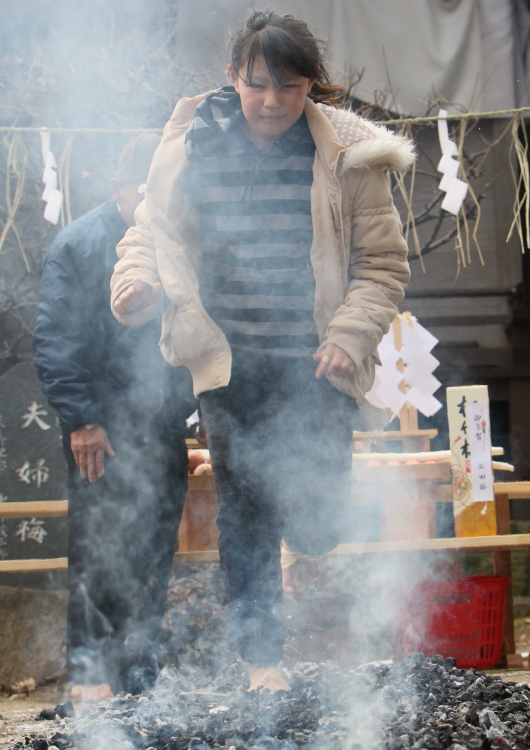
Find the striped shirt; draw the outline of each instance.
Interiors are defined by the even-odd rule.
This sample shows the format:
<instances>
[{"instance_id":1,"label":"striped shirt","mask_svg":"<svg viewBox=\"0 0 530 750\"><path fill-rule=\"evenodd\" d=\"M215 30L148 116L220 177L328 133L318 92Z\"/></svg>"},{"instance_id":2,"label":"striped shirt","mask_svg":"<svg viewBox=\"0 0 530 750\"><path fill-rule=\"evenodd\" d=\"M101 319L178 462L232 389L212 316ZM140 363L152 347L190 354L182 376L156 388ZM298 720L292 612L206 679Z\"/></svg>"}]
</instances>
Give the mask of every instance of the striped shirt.
<instances>
[{"instance_id":1,"label":"striped shirt","mask_svg":"<svg viewBox=\"0 0 530 750\"><path fill-rule=\"evenodd\" d=\"M199 215L202 235L202 259L199 283L202 302L208 313L224 332L232 348L279 356L308 356L315 351L319 343L313 316L315 284L310 259L310 250L313 238L310 197L315 147L304 114L289 131L267 148L261 150L245 136L240 127L242 116L239 97L229 86L200 103L186 139L186 153L191 162L185 178L185 189ZM224 113L216 109L216 94L220 95ZM220 127L211 128L212 116L216 125L221 122ZM209 119L203 117L205 108Z\"/></svg>"}]
</instances>

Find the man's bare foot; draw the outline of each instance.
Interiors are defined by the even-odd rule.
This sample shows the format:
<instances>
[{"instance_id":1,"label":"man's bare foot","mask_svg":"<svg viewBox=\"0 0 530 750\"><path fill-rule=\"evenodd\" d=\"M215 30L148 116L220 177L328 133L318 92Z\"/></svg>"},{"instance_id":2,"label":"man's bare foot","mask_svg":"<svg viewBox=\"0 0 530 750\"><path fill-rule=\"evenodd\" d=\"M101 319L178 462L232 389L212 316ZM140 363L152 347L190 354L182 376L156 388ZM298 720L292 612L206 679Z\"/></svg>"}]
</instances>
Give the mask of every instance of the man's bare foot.
<instances>
[{"instance_id":1,"label":"man's bare foot","mask_svg":"<svg viewBox=\"0 0 530 750\"><path fill-rule=\"evenodd\" d=\"M70 698L79 701L96 703L104 700L108 700L114 697L114 695L110 687L107 683L94 686L87 686L80 684L73 685L70 692Z\"/></svg>"},{"instance_id":2,"label":"man's bare foot","mask_svg":"<svg viewBox=\"0 0 530 750\"><path fill-rule=\"evenodd\" d=\"M281 548L282 578L282 584L284 593L292 594L301 592L314 585L320 576L322 565L322 556L313 557L295 552L288 547L282 539Z\"/></svg>"},{"instance_id":3,"label":"man's bare foot","mask_svg":"<svg viewBox=\"0 0 530 750\"><path fill-rule=\"evenodd\" d=\"M283 670L280 665L270 668L263 668L247 663L247 667L250 679L250 686L248 691L253 691L262 688L267 688L270 692L287 691L291 690L286 673Z\"/></svg>"}]
</instances>

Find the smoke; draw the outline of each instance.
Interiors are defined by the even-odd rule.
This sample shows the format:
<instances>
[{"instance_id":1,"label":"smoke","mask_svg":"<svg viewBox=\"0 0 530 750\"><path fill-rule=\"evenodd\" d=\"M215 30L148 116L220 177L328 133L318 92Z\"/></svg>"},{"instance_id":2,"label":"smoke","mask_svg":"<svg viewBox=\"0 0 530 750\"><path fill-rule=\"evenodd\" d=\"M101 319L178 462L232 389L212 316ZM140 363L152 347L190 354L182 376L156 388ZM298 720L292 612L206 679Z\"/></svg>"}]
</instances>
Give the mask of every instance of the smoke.
<instances>
[{"instance_id":1,"label":"smoke","mask_svg":"<svg viewBox=\"0 0 530 750\"><path fill-rule=\"evenodd\" d=\"M179 97L224 83L225 30L245 15L248 2L170 2L166 0L123 0L82 2L25 0L0 7L0 44L6 84L0 103L0 122L6 125L97 128L163 127ZM160 601L166 586L157 571L155 555L172 555L171 536L145 534L152 523L152 513L158 513L161 527L178 513L174 486L160 475L155 454L149 467L139 463L138 452L119 436L136 434L146 402L152 383L161 379L155 332L142 329L137 334L135 359L122 358L121 365L107 375L117 385L109 400L109 437L120 461L107 461L107 482L113 486L112 497L90 510L90 493L101 493L102 480L88 491L78 517L79 525L96 530L87 543L93 546L93 556L105 561L98 572L97 590L102 602L124 581L139 580L138 586L127 584L114 606L129 613L134 630L123 632L107 617L100 617L82 575L71 604L78 607L90 632L89 642L78 646L70 640L73 666L89 670L91 680L100 681L109 668L117 685L123 677L109 652L97 653L97 642L106 636L111 646L123 643L121 657L128 658L127 648L142 653L144 670L126 690L142 689L145 673L158 668L153 662L154 638L161 616ZM307 593L304 598L326 608L334 578L342 578L343 588L337 587L337 598L349 591L346 631L350 640L341 653L354 664L392 656L391 634L401 614L405 591L416 582L444 575L427 556L374 556L354 561L334 561L315 594ZM106 198L108 179L113 175L118 154L130 135L103 136L89 133L74 136L71 166L72 215L75 219ZM362 679L353 682L346 711L348 725L361 745L376 748L383 718L393 700L391 692L382 704L373 700ZM161 677L157 701L164 704L164 712L178 718L175 706L185 701L192 721L205 706L183 695L212 685L211 674L182 671ZM212 672L225 678L234 705L248 703L249 721L254 723L257 705L243 695L245 673L240 663L233 667L221 658ZM37 275L40 258L51 235L39 236L37 243L30 233L35 203L26 202L19 209L24 243L36 247L32 271ZM162 738L166 727L153 712L148 699L130 702L130 723L155 724ZM247 462L274 488L276 470L257 441ZM362 541L374 535L353 512L344 524L342 542ZM126 729L101 732L100 748L128 746ZM289 410L275 416L287 428L282 432L283 474L289 474ZM145 590L151 590L160 614L144 623L141 617ZM40 183L37 135L27 140L32 151L31 178ZM321 484L321 475L296 476L299 464L292 464L292 484L303 479L304 487ZM157 420L148 429L166 429L172 420L161 400ZM344 491L331 477L327 490L332 514L332 499ZM52 137L52 149L58 156L65 152L66 137ZM313 451L314 434L305 435L306 444L297 445L298 454ZM101 361L119 362L119 351L101 352ZM305 517L300 508L298 534L303 537ZM118 391L126 392L126 404L114 402ZM335 451L331 425L328 451ZM260 717L265 731L272 723ZM72 524L78 518L72 503ZM244 568L246 560L241 556L237 563ZM221 693L221 678L214 687Z\"/></svg>"}]
</instances>

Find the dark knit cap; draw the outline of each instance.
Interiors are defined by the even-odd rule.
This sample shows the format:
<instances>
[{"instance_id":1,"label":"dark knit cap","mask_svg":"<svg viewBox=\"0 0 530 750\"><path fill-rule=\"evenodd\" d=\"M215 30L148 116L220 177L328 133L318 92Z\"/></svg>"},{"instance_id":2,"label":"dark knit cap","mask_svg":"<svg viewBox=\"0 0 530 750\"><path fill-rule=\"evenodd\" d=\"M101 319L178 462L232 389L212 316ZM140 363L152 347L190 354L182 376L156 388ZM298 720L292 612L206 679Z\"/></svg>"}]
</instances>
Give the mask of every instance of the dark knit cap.
<instances>
[{"instance_id":1,"label":"dark knit cap","mask_svg":"<svg viewBox=\"0 0 530 750\"><path fill-rule=\"evenodd\" d=\"M116 178L122 182L134 185L140 185L146 182L151 163L155 152L161 140L160 136L154 133L144 133L128 143L121 152L118 162L118 166L116 174Z\"/></svg>"}]
</instances>

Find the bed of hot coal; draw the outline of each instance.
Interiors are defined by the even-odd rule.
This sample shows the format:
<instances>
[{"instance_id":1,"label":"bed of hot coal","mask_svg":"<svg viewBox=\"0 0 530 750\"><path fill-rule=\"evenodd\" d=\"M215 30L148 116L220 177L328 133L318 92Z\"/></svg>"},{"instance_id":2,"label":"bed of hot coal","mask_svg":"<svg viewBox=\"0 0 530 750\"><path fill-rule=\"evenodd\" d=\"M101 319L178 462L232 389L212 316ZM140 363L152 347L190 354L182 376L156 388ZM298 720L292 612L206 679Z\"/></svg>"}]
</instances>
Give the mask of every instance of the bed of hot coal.
<instances>
[{"instance_id":1,"label":"bed of hot coal","mask_svg":"<svg viewBox=\"0 0 530 750\"><path fill-rule=\"evenodd\" d=\"M42 741L37 750L54 745L60 749L73 748L96 750L186 750L206 750L205 746L237 749L289 750L305 744L313 748L358 750L443 749L460 750L498 747L530 749L530 687L526 684L505 683L499 677L456 668L453 660L416 654L396 664L367 664L350 671L328 664L298 664L291 673L292 691L288 693L246 692L244 685L244 666L235 663L213 681L189 671L187 675L166 672L153 690L141 696L121 695L104 704L88 708L50 730L46 745Z\"/></svg>"}]
</instances>

